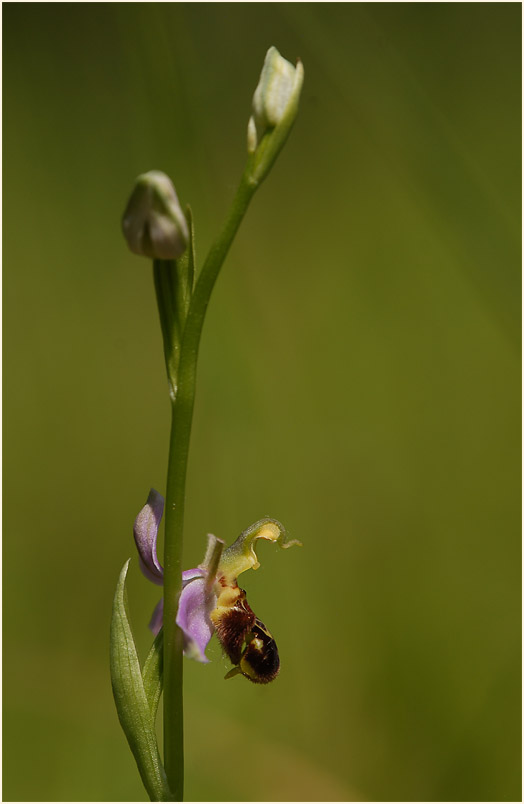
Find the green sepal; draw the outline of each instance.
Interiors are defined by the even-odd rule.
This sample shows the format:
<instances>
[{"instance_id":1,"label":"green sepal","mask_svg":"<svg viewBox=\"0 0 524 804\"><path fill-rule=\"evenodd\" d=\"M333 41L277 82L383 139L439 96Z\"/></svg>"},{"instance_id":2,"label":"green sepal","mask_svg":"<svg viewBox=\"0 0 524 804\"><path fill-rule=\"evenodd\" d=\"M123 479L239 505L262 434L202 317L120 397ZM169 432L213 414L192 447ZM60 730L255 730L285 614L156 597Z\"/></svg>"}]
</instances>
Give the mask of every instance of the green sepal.
<instances>
[{"instance_id":1,"label":"green sepal","mask_svg":"<svg viewBox=\"0 0 524 804\"><path fill-rule=\"evenodd\" d=\"M295 545L302 546L301 542L295 539L289 539L284 527L278 520L267 517L256 522L240 534L234 543L224 550L218 568L218 573L224 576L229 583L234 583L239 574L248 569L257 569L260 565L255 550L255 543L260 539L273 542L285 549Z\"/></svg>"},{"instance_id":2,"label":"green sepal","mask_svg":"<svg viewBox=\"0 0 524 804\"><path fill-rule=\"evenodd\" d=\"M155 721L160 698L163 688L163 627L156 636L142 670L142 676L145 692L150 708L153 721Z\"/></svg>"},{"instance_id":3,"label":"green sepal","mask_svg":"<svg viewBox=\"0 0 524 804\"><path fill-rule=\"evenodd\" d=\"M129 563L129 559L121 571L114 598L110 634L110 664L113 693L120 722L134 757L145 788L152 801L169 801L173 799L159 754L153 718L151 712L151 704L146 694L136 648L128 617L127 604L126 579Z\"/></svg>"}]
</instances>

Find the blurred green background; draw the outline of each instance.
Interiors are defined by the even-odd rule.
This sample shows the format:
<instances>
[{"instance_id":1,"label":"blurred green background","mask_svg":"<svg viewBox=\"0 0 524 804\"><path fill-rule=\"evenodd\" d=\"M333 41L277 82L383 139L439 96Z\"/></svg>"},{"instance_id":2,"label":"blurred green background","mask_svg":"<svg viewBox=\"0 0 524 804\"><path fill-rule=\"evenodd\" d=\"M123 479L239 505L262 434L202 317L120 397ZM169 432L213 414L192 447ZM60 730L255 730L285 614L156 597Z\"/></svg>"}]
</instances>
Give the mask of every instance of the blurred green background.
<instances>
[{"instance_id":1,"label":"blurred green background","mask_svg":"<svg viewBox=\"0 0 524 804\"><path fill-rule=\"evenodd\" d=\"M151 486L164 490L169 414L161 341L149 263L126 250L119 220L136 174L155 167L172 175L182 202L193 205L200 261L220 226L243 167L249 107L266 49L273 43L288 59L303 58L306 76L300 114L287 146L249 211L216 288L203 334L189 474L185 567L199 564L209 530L229 541L261 515L278 517L305 547L284 553L261 546L262 569L243 578L252 607L276 635L283 663L280 678L266 689L223 677L229 666L214 643L209 666L185 663L187 800L507 800L521 797L520 299L521 4L8 4L4 10L4 800L144 800L144 793L114 710L108 672L108 632L112 595L121 566L131 554L130 603L137 640L143 655L151 642L146 626L159 592L138 573L131 526Z\"/></svg>"}]
</instances>

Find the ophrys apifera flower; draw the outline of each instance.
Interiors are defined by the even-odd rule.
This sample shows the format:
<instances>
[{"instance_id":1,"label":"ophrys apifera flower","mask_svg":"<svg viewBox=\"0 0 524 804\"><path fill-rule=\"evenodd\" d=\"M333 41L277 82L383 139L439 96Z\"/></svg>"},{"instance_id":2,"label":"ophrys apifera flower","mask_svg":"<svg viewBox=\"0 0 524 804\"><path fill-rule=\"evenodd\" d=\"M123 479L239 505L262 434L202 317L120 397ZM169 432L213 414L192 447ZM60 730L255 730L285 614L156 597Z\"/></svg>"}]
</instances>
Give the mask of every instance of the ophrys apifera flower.
<instances>
[{"instance_id":1,"label":"ophrys apifera flower","mask_svg":"<svg viewBox=\"0 0 524 804\"><path fill-rule=\"evenodd\" d=\"M202 662L208 662L205 651L214 631L234 667L226 677L240 673L255 683L268 683L278 675L280 664L276 643L266 626L257 617L248 604L245 591L238 586L238 575L249 569L256 569L260 566L255 550L258 539L273 542L284 548L301 544L296 540L289 540L282 523L267 517L258 521L242 532L233 544L224 549L224 542L212 535L208 535L208 546L203 562L196 568L182 572L182 588L176 620L184 635L184 655ZM145 577L159 585L163 584L163 569L157 558L157 537L164 506L163 497L152 488L146 503L135 521L134 535L140 558L140 565ZM156 634L161 629L163 617L163 599L154 610L149 628Z\"/></svg>"}]
</instances>

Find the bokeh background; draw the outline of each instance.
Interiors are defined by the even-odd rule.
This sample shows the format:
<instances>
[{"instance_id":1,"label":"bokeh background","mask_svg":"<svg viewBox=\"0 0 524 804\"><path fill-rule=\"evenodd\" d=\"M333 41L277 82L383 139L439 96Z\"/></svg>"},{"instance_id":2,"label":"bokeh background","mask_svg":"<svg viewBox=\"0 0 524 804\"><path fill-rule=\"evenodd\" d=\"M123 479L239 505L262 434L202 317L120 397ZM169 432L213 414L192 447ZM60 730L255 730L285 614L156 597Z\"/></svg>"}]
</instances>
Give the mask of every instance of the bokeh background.
<instances>
[{"instance_id":1,"label":"bokeh background","mask_svg":"<svg viewBox=\"0 0 524 804\"><path fill-rule=\"evenodd\" d=\"M200 261L220 227L243 167L249 107L266 49L274 43L288 59L303 58L306 76L299 119L273 172L255 199L216 287L203 336L188 485L185 567L199 564L209 530L230 541L261 515L278 517L305 547L285 553L261 546L262 569L244 578L251 605L276 635L282 661L281 677L267 689L223 677L229 666L215 643L209 666L185 663L187 800L516 800L521 798L520 525L520 191L521 4L7 4L4 14L4 800L145 800L142 788L113 707L108 670L108 633L112 595L121 566L131 554L130 603L137 641L144 656L150 641L146 626L159 592L138 573L131 526L151 487L164 489L169 417L160 333L149 264L126 250L119 220L136 174L154 168L167 171L194 212Z\"/></svg>"}]
</instances>

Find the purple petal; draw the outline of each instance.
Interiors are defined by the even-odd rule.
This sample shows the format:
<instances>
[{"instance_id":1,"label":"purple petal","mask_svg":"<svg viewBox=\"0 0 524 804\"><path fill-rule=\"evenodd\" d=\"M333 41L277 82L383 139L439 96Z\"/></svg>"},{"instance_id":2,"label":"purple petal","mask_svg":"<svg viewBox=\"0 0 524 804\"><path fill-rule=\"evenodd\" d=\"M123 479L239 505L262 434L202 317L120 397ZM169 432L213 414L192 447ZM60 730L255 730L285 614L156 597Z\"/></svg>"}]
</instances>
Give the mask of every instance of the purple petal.
<instances>
[{"instance_id":1,"label":"purple petal","mask_svg":"<svg viewBox=\"0 0 524 804\"><path fill-rule=\"evenodd\" d=\"M154 610L149 624L149 628L153 633L156 636L163 624L163 617L164 601L162 597ZM188 570L182 573L183 587L184 588L193 580L197 578L203 578L206 574L201 570L199 568Z\"/></svg>"},{"instance_id":2,"label":"purple petal","mask_svg":"<svg viewBox=\"0 0 524 804\"><path fill-rule=\"evenodd\" d=\"M156 491L151 488L146 504L139 513L134 524L134 536L140 559L140 566L143 573L148 579L160 586L163 582L163 569L158 560L156 546L159 526L164 508L164 498Z\"/></svg>"},{"instance_id":3,"label":"purple petal","mask_svg":"<svg viewBox=\"0 0 524 804\"><path fill-rule=\"evenodd\" d=\"M163 615L164 601L162 597L154 610L149 624L150 629L156 637L163 624Z\"/></svg>"},{"instance_id":4,"label":"purple petal","mask_svg":"<svg viewBox=\"0 0 524 804\"><path fill-rule=\"evenodd\" d=\"M183 588L192 580L196 578L201 578L205 576L205 572L198 568L187 570L182 572L182 576Z\"/></svg>"},{"instance_id":5,"label":"purple petal","mask_svg":"<svg viewBox=\"0 0 524 804\"><path fill-rule=\"evenodd\" d=\"M177 623L184 633L184 655L202 662L209 662L205 654L205 650L214 630L209 614L216 605L216 596L208 594L205 588L205 579L197 577L185 586L181 594L177 616Z\"/></svg>"}]
</instances>

